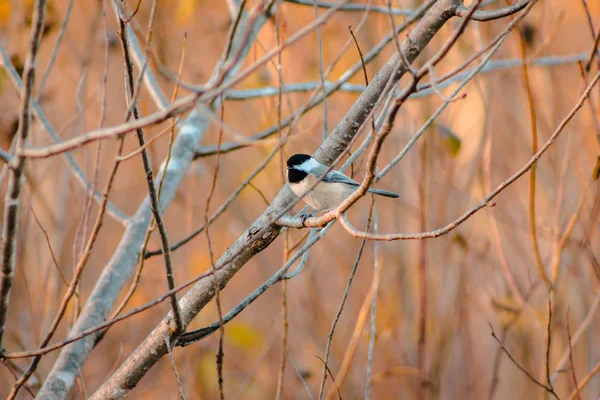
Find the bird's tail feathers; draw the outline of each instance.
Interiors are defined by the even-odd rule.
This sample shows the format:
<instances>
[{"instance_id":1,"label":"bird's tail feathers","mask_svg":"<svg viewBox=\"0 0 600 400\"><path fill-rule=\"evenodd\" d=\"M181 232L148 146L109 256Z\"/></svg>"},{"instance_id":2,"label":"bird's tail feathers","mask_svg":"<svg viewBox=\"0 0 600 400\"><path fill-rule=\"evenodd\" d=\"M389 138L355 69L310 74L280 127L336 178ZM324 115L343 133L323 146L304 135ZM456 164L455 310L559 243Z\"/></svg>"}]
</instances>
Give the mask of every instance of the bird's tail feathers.
<instances>
[{"instance_id":1,"label":"bird's tail feathers","mask_svg":"<svg viewBox=\"0 0 600 400\"><path fill-rule=\"evenodd\" d=\"M379 189L371 188L367 190L369 192L386 197L393 198L399 198L400 196L396 193Z\"/></svg>"}]
</instances>

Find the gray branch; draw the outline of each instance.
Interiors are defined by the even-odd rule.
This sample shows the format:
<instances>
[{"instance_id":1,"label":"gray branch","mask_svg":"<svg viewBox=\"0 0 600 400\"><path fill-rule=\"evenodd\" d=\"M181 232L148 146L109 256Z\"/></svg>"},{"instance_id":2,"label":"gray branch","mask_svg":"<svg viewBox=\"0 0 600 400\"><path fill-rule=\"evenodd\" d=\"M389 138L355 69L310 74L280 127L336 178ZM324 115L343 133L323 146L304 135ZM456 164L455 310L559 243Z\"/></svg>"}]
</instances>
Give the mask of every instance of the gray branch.
<instances>
[{"instance_id":1,"label":"gray branch","mask_svg":"<svg viewBox=\"0 0 600 400\"><path fill-rule=\"evenodd\" d=\"M527 61L528 65L536 66L555 67L586 61L589 56L589 51L575 54L563 56L549 56L541 57ZM279 92L279 87L272 86L260 87L262 88L232 90L227 93L226 100L244 100L267 97L277 96ZM485 73L494 72L513 68L522 67L523 63L522 59L507 59L488 62L478 73ZM308 82L292 83L282 86L282 93L292 93L307 92L314 91L322 84L318 81ZM470 74L478 67L474 67L436 84L437 89L444 89L462 80ZM431 83L426 83L417 86L417 93L411 94L410 99L416 99L436 94L435 90L431 87ZM362 84L343 83L336 91L351 93L360 93L365 90L366 85ZM337 84L335 82L325 81L325 91L333 90Z\"/></svg>"}]
</instances>

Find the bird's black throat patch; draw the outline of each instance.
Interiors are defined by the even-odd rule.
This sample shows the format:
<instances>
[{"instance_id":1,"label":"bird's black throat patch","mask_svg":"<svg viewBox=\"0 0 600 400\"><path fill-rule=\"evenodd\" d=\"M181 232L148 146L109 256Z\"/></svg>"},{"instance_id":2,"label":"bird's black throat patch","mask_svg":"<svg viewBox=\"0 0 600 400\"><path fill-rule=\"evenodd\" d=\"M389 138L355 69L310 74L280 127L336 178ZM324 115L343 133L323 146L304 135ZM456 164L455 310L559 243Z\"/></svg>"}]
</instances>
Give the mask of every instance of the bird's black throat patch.
<instances>
[{"instance_id":1,"label":"bird's black throat patch","mask_svg":"<svg viewBox=\"0 0 600 400\"><path fill-rule=\"evenodd\" d=\"M293 168L288 168L287 171L287 175L289 183L297 183L301 181L308 175L306 172Z\"/></svg>"}]
</instances>

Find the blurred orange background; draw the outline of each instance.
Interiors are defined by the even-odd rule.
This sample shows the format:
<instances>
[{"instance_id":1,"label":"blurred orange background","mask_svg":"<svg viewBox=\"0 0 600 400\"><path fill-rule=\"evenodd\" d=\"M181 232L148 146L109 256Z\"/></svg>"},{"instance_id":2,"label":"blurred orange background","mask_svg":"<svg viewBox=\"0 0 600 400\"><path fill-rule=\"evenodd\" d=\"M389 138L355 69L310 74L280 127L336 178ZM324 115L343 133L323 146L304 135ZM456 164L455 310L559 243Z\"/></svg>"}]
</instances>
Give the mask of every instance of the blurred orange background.
<instances>
[{"instance_id":1,"label":"blurred orange background","mask_svg":"<svg viewBox=\"0 0 600 400\"><path fill-rule=\"evenodd\" d=\"M339 369L373 278L374 246L378 246L381 275L378 297L372 385L372 398L416 398L419 390L418 363L420 268L425 268L427 298L425 359L428 398L489 398L495 378L494 398L531 399L544 393L504 356L494 379L494 363L499 347L491 335L490 323L499 337L508 324L506 346L521 365L541 380L544 376L549 293L538 275L529 224L529 174L497 196L495 208L485 208L446 236L424 241L368 242L332 343L329 365L334 375ZM377 186L400 193L401 200L377 199L376 206L379 232L413 232L436 229L457 218L526 163L532 155L530 115L522 67L513 67L479 74L465 89L466 97L451 104L402 161ZM581 212L560 255L553 316L550 367L553 372L567 347L567 323L573 336L586 317L593 319L573 349L574 368L580 381L600 360L598 304L600 293L600 242L597 219L598 183L591 178L600 150L595 119L600 118L600 89L581 110L538 164L535 219L541 259L549 274L558 241L581 204ZM27 185L22 200L16 271L4 344L9 352L36 348L51 322L66 288L55 268L42 227L64 275L69 280L81 249L81 223L86 195L60 157L30 161L27 165ZM105 31L101 1L75 1L54 66L42 93L34 92L55 130L65 139L99 127L100 121L105 39L110 40L105 127L123 123L126 109L122 52L113 9L107 8L108 35ZM287 283L288 349L298 371L288 362L284 379L284 398L309 398L298 373L316 397L321 378L326 341L360 243L337 225L311 250L305 270ZM275 397L281 353L282 324L281 287L278 283L225 327L224 377L226 398L262 399ZM152 47L160 62L174 74L178 70L184 37L187 33L182 80L196 84L206 83L225 45L231 17L226 3L200 0L158 0ZM527 33L527 57L568 56L590 51L593 39L581 1L544 0L538 3L519 28ZM578 100L586 85L575 62L529 67L540 145L544 143ZM86 394L91 395L170 310L167 302L113 326L89 357L82 374ZM271 202L283 184L280 158L276 156L210 229L215 256L219 257L267 206L259 191ZM193 164L164 217L172 244L203 224L205 205L217 158L203 157ZM218 396L215 360L218 334L173 352L187 399L212 399ZM322 142L324 122L330 133L359 94L339 91L327 99L327 122L321 105L306 114L295 127L283 155L314 152ZM285 234L251 260L220 294L224 312L232 308L283 265ZM212 214L278 143L275 139L221 156L216 193L210 207ZM401 110L378 162L383 168L444 101L434 94L410 100ZM277 124L278 98L274 97L225 102L223 122L245 137ZM0 0L0 41L18 66L24 62L30 25L31 1ZM319 82L319 55L315 31L281 53L284 83ZM148 193L140 157L135 157L121 165L109 199L123 211L132 215ZM454 69L503 30L510 18L472 24L436 70L437 77ZM83 276L79 296L84 301L121 238L123 228L107 216ZM364 14L358 12L337 12L322 28L324 67L330 66ZM130 392L131 399L176 398L178 388L167 356ZM205 233L172 254L179 284L211 268ZM367 318L348 375L340 390L344 399L364 398L370 323ZM0 141L6 150L15 132L20 94L0 68ZM48 6L47 24L40 49L36 87L48 65L69 1L51 0ZM167 291L162 257L148 259L140 284L127 309L144 304ZM278 11L283 39L315 19L313 7L284 2ZM356 36L364 54L392 29L388 15L372 12ZM236 90L278 85L277 58L236 86ZM266 23L245 62L246 66L277 45L275 18ZM98 188L104 189L116 147L116 139L102 141ZM89 179L94 180L96 142L72 152ZM451 35L459 20L453 19L436 35L416 64L433 55ZM492 60L517 60L521 58L517 32L513 32ZM352 44L327 79L333 82L360 59ZM307 102L311 93L284 93L281 110L284 117ZM149 147L155 168L166 156L169 139L165 134ZM188 329L200 328L218 319L214 301L200 313ZM355 227L364 227L370 203L363 199L349 213ZM503 266L510 269L527 304L524 314L508 285ZM371 78L396 49L392 42L366 69ZM554 386L565 397L574 389L570 372L561 373ZM72 304L52 343L66 338L77 304ZM134 21L144 34L152 2L143 1ZM30 140L36 146L52 143L46 132L34 121ZM43 380L59 352L46 355L31 382ZM0 395L6 396L15 380L5 367L0 367ZM600 394L600 374L581 393L583 399L597 399ZM139 102L142 116L157 110L145 88ZM600 29L600 2L588 1L595 28ZM219 128L213 124L200 145L216 144ZM170 99L175 84L157 75L163 92ZM168 127L168 122L145 129L147 139ZM363 179L364 156L354 165L354 179ZM138 148L136 137L126 136L125 154ZM295 244L307 231L290 230L289 241ZM417 8L421 1L400 1L403 8ZM161 247L157 233L150 240L149 249ZM89 233L98 207L94 206L85 231ZM349 82L365 84L361 72ZM26 368L30 360L16 360L17 367ZM236 140L226 132L223 141ZM594 61L590 77L599 68ZM79 388L70 396L80 398Z\"/></svg>"}]
</instances>

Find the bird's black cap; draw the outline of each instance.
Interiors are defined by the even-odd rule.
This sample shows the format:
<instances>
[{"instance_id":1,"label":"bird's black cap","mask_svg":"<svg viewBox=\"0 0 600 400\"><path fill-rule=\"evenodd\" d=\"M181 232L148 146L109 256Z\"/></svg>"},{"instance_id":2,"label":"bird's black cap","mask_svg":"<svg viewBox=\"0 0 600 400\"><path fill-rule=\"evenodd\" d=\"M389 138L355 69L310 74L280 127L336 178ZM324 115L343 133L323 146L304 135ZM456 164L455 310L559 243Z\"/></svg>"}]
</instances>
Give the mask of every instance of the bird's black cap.
<instances>
[{"instance_id":1,"label":"bird's black cap","mask_svg":"<svg viewBox=\"0 0 600 400\"><path fill-rule=\"evenodd\" d=\"M307 160L311 158L311 156L306 154L295 154L288 158L287 162L287 166L288 168L301 165L302 164Z\"/></svg>"}]
</instances>

